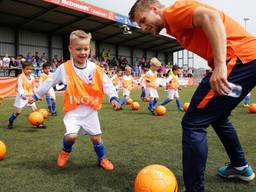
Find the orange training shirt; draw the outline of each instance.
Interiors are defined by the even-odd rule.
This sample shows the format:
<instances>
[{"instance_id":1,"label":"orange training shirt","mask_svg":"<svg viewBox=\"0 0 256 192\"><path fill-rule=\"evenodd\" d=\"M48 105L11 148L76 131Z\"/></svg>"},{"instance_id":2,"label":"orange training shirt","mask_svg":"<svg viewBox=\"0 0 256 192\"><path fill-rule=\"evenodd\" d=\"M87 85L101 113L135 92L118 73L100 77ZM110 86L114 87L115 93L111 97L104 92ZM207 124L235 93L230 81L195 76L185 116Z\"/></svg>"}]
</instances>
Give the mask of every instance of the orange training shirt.
<instances>
[{"instance_id":1,"label":"orange training shirt","mask_svg":"<svg viewBox=\"0 0 256 192\"><path fill-rule=\"evenodd\" d=\"M66 75L67 83L67 88L64 94L64 112L67 112L76 108L80 105L86 105L96 110L98 110L102 107L103 91L103 69L96 65L96 67L93 76L93 82L89 84L88 84L79 78L74 69L72 62L70 60L65 63L64 64L65 71L67 76Z\"/></svg>"},{"instance_id":2,"label":"orange training shirt","mask_svg":"<svg viewBox=\"0 0 256 192\"><path fill-rule=\"evenodd\" d=\"M167 88L168 89L177 90L179 87L179 80L177 75L172 74L171 77L172 75L172 79L170 83L168 81Z\"/></svg>"},{"instance_id":3,"label":"orange training shirt","mask_svg":"<svg viewBox=\"0 0 256 192\"><path fill-rule=\"evenodd\" d=\"M184 48L195 53L208 61L208 65L213 68L213 56L211 46L202 29L193 27L192 19L194 10L201 6L217 11L220 15L226 30L227 42L227 61L234 57L239 58L243 63L247 63L251 61L256 59L256 37L245 31L243 27L241 26L235 21L230 17L226 15L222 12L210 6L195 0L181 0L176 2L170 7L165 9L164 13L165 27L168 34L176 38L183 48Z\"/></svg>"},{"instance_id":4,"label":"orange training shirt","mask_svg":"<svg viewBox=\"0 0 256 192\"><path fill-rule=\"evenodd\" d=\"M149 76L149 75L146 74L144 77L146 82L146 86L149 87L153 88L157 88L157 83L156 82L157 78L157 74L153 74Z\"/></svg>"},{"instance_id":5,"label":"orange training shirt","mask_svg":"<svg viewBox=\"0 0 256 192\"><path fill-rule=\"evenodd\" d=\"M22 77L22 86L25 92L25 96L30 96L34 95L34 84L35 82L33 78L30 84L27 80L27 77L26 76L23 72L22 74L20 74L21 79Z\"/></svg>"}]
</instances>

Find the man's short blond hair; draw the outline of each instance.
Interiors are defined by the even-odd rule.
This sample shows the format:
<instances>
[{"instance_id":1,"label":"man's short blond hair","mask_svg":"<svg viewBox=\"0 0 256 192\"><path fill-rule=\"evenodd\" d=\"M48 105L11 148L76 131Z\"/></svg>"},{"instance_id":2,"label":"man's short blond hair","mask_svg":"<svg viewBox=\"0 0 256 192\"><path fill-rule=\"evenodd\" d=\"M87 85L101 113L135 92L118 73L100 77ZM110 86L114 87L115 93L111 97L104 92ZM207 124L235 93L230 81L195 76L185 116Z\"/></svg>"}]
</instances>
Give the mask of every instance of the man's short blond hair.
<instances>
[{"instance_id":1,"label":"man's short blond hair","mask_svg":"<svg viewBox=\"0 0 256 192\"><path fill-rule=\"evenodd\" d=\"M150 8L150 5L154 4L160 6L158 7L163 7L163 6L160 2L159 0L137 0L134 4L130 10L129 14L129 18L131 21L135 21L135 17L136 13L146 9Z\"/></svg>"},{"instance_id":2,"label":"man's short blond hair","mask_svg":"<svg viewBox=\"0 0 256 192\"><path fill-rule=\"evenodd\" d=\"M160 67L161 65L161 63L157 58L153 57L150 61L150 65L153 66Z\"/></svg>"},{"instance_id":3,"label":"man's short blond hair","mask_svg":"<svg viewBox=\"0 0 256 192\"><path fill-rule=\"evenodd\" d=\"M70 44L76 39L88 39L88 41L90 41L92 37L91 34L92 33L87 33L82 30L76 30L72 32L71 33L69 39L70 40Z\"/></svg>"}]
</instances>

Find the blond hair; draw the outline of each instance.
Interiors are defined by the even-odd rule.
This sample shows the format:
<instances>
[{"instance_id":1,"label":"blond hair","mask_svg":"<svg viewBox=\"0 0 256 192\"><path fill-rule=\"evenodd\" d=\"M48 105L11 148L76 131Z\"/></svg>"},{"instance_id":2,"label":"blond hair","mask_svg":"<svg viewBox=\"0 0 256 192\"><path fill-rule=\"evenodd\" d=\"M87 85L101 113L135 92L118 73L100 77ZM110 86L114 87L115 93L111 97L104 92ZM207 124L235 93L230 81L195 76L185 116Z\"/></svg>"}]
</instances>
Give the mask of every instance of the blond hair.
<instances>
[{"instance_id":1,"label":"blond hair","mask_svg":"<svg viewBox=\"0 0 256 192\"><path fill-rule=\"evenodd\" d=\"M74 41L76 39L88 39L90 41L92 37L91 34L92 33L87 33L82 30L76 30L72 32L71 33L69 39L71 45L72 41Z\"/></svg>"},{"instance_id":2,"label":"blond hair","mask_svg":"<svg viewBox=\"0 0 256 192\"><path fill-rule=\"evenodd\" d=\"M133 69L131 67L127 65L125 68L125 71L131 71Z\"/></svg>"},{"instance_id":3,"label":"blond hair","mask_svg":"<svg viewBox=\"0 0 256 192\"><path fill-rule=\"evenodd\" d=\"M136 13L141 11L144 10L149 9L152 4L158 5L158 7L164 7L160 2L159 0L137 0L134 4L130 10L129 14L129 18L131 21L135 21L135 17Z\"/></svg>"},{"instance_id":4,"label":"blond hair","mask_svg":"<svg viewBox=\"0 0 256 192\"><path fill-rule=\"evenodd\" d=\"M161 65L161 63L157 58L153 57L150 61L150 65L153 66L160 67Z\"/></svg>"}]
</instances>

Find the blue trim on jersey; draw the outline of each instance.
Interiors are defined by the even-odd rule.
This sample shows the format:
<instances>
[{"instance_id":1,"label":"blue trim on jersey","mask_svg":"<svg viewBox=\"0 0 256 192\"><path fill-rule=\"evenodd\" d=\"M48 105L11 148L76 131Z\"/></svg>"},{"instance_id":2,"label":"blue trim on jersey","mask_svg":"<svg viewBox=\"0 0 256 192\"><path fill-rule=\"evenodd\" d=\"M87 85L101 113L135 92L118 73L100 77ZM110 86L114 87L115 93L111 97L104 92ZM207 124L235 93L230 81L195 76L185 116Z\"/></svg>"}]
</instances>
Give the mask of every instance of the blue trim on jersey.
<instances>
[{"instance_id":1,"label":"blue trim on jersey","mask_svg":"<svg viewBox=\"0 0 256 192\"><path fill-rule=\"evenodd\" d=\"M87 65L87 63L86 63L85 67L81 67L77 66L77 64L78 63L74 62L74 67L81 70L86 69Z\"/></svg>"}]
</instances>

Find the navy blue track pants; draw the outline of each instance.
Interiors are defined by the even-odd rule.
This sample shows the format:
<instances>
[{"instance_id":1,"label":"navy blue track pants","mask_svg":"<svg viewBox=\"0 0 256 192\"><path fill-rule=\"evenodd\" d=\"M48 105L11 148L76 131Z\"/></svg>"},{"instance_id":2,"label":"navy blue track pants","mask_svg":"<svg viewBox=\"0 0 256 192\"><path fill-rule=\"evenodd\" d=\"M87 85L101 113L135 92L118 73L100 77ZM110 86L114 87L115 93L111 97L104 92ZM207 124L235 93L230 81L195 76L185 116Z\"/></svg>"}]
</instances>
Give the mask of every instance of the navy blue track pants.
<instances>
[{"instance_id":1,"label":"navy blue track pants","mask_svg":"<svg viewBox=\"0 0 256 192\"><path fill-rule=\"evenodd\" d=\"M228 77L228 81L241 86L243 88L241 96L239 98L235 98L227 96L213 96L203 108L198 108L199 105L211 89L209 82L211 75L210 73L203 79L192 97L188 111L184 116L182 121L183 135L182 141L183 147L183 174L184 182L187 192L204 192L204 174L207 158L208 151L207 134L207 129L211 124L216 133L224 146L232 166L237 166L235 167L243 166L247 164L245 157L236 132L233 126L230 122L228 118L231 112L253 88L256 84L256 60L246 64L244 64L239 60L237 60Z\"/></svg>"}]
</instances>

